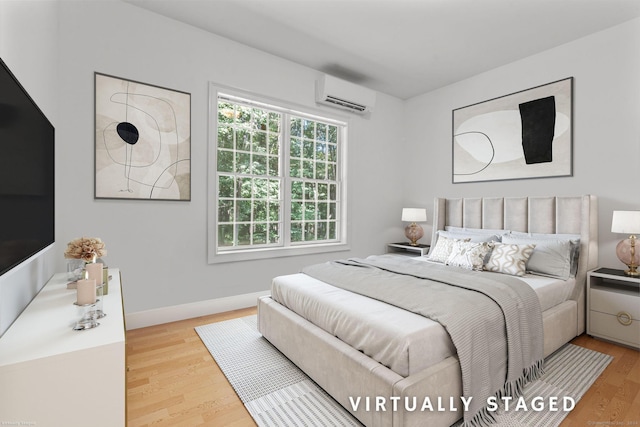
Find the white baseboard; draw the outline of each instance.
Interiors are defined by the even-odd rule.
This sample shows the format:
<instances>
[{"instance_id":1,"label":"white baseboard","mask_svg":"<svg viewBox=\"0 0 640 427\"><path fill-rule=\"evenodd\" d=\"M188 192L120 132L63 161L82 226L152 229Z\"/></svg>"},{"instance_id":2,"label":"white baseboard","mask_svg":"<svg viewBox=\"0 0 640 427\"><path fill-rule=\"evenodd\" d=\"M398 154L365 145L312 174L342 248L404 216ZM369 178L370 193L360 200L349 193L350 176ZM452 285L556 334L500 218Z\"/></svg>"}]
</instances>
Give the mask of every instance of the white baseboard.
<instances>
[{"instance_id":1,"label":"white baseboard","mask_svg":"<svg viewBox=\"0 0 640 427\"><path fill-rule=\"evenodd\" d=\"M135 329L187 319L250 307L257 305L257 299L262 296L269 295L270 291L263 291L249 294L245 294L197 302L166 307L127 314L125 316L127 330Z\"/></svg>"}]
</instances>

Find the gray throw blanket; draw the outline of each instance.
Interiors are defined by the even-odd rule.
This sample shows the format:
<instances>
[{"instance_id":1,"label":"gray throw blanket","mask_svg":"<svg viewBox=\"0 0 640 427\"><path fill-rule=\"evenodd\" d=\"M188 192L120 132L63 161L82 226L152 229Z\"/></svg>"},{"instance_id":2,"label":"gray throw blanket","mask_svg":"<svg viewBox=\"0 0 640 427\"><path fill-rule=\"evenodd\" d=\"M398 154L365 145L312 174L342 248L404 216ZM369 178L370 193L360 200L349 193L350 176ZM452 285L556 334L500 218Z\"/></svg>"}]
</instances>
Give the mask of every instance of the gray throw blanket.
<instances>
[{"instance_id":1,"label":"gray throw blanket","mask_svg":"<svg viewBox=\"0 0 640 427\"><path fill-rule=\"evenodd\" d=\"M472 271L395 256L383 255L359 259L341 260L304 267L303 273L332 285L379 300L424 316L438 322L447 330L457 351L457 355L461 366L464 397L474 397L464 417L465 426L486 426L494 421L493 413L487 410L486 404L488 397L519 396L524 385L540 376L543 368L543 331L541 309L537 295L528 285L515 277L496 273ZM506 363L506 378L500 375Z\"/></svg>"}]
</instances>

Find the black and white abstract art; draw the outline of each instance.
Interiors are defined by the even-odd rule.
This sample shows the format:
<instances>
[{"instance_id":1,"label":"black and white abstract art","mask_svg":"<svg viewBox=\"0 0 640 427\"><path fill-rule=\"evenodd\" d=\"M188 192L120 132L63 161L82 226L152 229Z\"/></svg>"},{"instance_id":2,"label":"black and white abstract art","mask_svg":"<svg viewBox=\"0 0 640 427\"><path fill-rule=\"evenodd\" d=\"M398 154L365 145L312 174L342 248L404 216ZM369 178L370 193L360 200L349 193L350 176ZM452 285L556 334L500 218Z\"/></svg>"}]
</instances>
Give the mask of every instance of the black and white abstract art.
<instances>
[{"instance_id":1,"label":"black and white abstract art","mask_svg":"<svg viewBox=\"0 0 640 427\"><path fill-rule=\"evenodd\" d=\"M453 110L453 183L550 177L572 176L572 101L573 77L551 83L479 103Z\"/></svg>"},{"instance_id":2,"label":"black and white abstract art","mask_svg":"<svg viewBox=\"0 0 640 427\"><path fill-rule=\"evenodd\" d=\"M189 201L191 197L191 145L190 136L191 105L190 94L99 73L95 73L95 198L165 200Z\"/></svg>"}]
</instances>

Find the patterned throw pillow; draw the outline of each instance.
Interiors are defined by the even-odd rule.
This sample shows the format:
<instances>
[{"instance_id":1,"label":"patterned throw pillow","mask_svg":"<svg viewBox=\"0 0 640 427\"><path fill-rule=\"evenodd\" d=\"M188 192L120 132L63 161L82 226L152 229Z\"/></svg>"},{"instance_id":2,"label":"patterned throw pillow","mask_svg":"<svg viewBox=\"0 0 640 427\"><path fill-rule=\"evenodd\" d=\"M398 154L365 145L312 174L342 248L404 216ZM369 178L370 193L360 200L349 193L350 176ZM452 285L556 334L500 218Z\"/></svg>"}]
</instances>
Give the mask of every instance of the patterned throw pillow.
<instances>
[{"instance_id":1,"label":"patterned throw pillow","mask_svg":"<svg viewBox=\"0 0 640 427\"><path fill-rule=\"evenodd\" d=\"M493 248L493 242L484 242L480 243L470 242L456 241L453 246L452 251L448 259L447 259L445 264L473 270L482 270L484 263L486 257Z\"/></svg>"},{"instance_id":2,"label":"patterned throw pillow","mask_svg":"<svg viewBox=\"0 0 640 427\"><path fill-rule=\"evenodd\" d=\"M526 263L535 249L535 244L529 244L523 245L499 243L495 243L493 250L484 268L489 271L519 276L524 276L526 272Z\"/></svg>"},{"instance_id":3,"label":"patterned throw pillow","mask_svg":"<svg viewBox=\"0 0 640 427\"><path fill-rule=\"evenodd\" d=\"M439 236L436 242L436 245L431 250L427 259L434 262L445 263L449 257L452 251L454 243L459 239L451 239L443 236Z\"/></svg>"}]
</instances>

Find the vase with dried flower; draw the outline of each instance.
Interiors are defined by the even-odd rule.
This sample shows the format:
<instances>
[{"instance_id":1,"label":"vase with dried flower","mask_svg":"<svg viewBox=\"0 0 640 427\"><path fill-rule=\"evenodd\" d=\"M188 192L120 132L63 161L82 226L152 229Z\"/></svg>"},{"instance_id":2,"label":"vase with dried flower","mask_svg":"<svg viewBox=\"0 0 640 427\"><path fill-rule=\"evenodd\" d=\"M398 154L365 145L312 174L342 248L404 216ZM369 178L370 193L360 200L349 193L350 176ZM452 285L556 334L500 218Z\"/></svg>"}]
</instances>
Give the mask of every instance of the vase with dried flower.
<instances>
[{"instance_id":1,"label":"vase with dried flower","mask_svg":"<svg viewBox=\"0 0 640 427\"><path fill-rule=\"evenodd\" d=\"M68 243L65 251L64 256L68 260L67 269L69 280L76 281L83 277L84 270L87 263L95 263L101 257L106 256L107 253L104 242L99 238L95 237L81 237L73 240Z\"/></svg>"}]
</instances>

